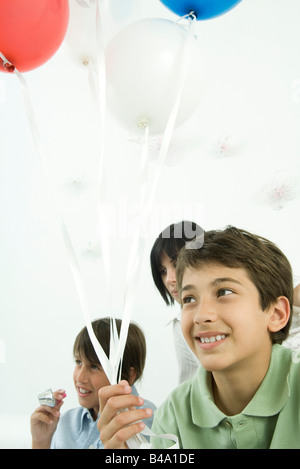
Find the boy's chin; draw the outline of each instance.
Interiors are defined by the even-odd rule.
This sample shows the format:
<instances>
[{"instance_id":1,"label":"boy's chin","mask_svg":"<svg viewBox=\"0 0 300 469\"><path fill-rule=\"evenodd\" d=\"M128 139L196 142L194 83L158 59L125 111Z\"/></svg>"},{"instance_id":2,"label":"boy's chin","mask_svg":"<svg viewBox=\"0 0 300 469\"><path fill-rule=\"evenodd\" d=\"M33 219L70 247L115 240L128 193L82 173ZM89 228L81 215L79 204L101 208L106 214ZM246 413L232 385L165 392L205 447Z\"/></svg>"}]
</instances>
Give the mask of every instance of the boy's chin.
<instances>
[{"instance_id":1,"label":"boy's chin","mask_svg":"<svg viewBox=\"0 0 300 469\"><path fill-rule=\"evenodd\" d=\"M228 368L228 364L218 358L211 359L213 358L203 359L203 356L201 360L200 360L198 356L200 363L205 370L211 372L224 371Z\"/></svg>"}]
</instances>

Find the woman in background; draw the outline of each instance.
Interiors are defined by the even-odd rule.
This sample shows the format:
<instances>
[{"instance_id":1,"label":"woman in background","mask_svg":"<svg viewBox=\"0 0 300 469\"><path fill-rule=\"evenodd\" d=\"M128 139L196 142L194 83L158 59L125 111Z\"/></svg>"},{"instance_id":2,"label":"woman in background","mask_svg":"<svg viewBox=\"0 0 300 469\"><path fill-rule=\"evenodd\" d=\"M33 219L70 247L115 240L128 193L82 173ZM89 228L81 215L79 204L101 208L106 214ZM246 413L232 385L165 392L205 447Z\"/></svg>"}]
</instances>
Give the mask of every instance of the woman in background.
<instances>
[{"instance_id":1,"label":"woman in background","mask_svg":"<svg viewBox=\"0 0 300 469\"><path fill-rule=\"evenodd\" d=\"M176 285L176 261L180 250L188 242L190 242L196 238L202 240L204 232L200 226L193 222L187 221L181 221L170 225L161 232L153 245L150 256L152 274L154 282L167 306L172 305L176 302L180 305L180 300ZM180 308L178 308L172 321L176 355L179 368L179 383L180 383L192 377L196 371L200 363L196 357L191 351L183 337L180 324L181 314Z\"/></svg>"}]
</instances>

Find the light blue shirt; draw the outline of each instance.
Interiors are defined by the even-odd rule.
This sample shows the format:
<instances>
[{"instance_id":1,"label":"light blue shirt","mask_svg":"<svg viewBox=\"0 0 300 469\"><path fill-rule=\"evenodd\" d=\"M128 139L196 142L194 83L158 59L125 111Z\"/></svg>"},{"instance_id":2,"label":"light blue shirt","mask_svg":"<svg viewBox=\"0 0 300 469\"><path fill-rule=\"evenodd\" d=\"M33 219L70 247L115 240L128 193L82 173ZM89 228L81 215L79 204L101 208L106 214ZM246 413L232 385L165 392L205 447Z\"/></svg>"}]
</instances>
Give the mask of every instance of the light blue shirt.
<instances>
[{"instance_id":1,"label":"light blue shirt","mask_svg":"<svg viewBox=\"0 0 300 469\"><path fill-rule=\"evenodd\" d=\"M78 407L67 411L61 415L58 425L51 442L51 449L104 449L102 442L100 441L99 432L97 425L97 421L94 421L88 409L82 407ZM152 402L145 400L144 404L141 408L150 408L155 411L156 407ZM150 429L152 425L153 416L143 421ZM132 386L132 392L134 395L138 395L136 388Z\"/></svg>"}]
</instances>

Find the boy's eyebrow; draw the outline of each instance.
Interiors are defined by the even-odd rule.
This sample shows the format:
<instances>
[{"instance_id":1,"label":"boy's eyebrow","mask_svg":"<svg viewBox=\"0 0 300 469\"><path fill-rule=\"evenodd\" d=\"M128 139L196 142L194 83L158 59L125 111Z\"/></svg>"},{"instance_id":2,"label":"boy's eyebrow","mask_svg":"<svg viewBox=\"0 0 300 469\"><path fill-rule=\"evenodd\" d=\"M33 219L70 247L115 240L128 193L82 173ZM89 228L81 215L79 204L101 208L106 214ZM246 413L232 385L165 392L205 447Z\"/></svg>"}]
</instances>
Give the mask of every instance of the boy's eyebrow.
<instances>
[{"instance_id":1,"label":"boy's eyebrow","mask_svg":"<svg viewBox=\"0 0 300 469\"><path fill-rule=\"evenodd\" d=\"M188 290L194 290L197 288L193 285L189 284L181 288L181 292Z\"/></svg>"},{"instance_id":2,"label":"boy's eyebrow","mask_svg":"<svg viewBox=\"0 0 300 469\"><path fill-rule=\"evenodd\" d=\"M216 286L221 283L226 282L231 282L236 283L240 285L242 285L240 284L242 283L237 280L233 278L225 277L227 278L218 278L214 280L211 284L212 286Z\"/></svg>"},{"instance_id":3,"label":"boy's eyebrow","mask_svg":"<svg viewBox=\"0 0 300 469\"><path fill-rule=\"evenodd\" d=\"M241 283L237 280L233 278L225 277L227 278L217 278L211 282L210 286L216 286L222 283L227 282L232 282L241 285ZM196 288L194 285L190 284L188 284L181 288L181 292L188 290L195 290Z\"/></svg>"}]
</instances>

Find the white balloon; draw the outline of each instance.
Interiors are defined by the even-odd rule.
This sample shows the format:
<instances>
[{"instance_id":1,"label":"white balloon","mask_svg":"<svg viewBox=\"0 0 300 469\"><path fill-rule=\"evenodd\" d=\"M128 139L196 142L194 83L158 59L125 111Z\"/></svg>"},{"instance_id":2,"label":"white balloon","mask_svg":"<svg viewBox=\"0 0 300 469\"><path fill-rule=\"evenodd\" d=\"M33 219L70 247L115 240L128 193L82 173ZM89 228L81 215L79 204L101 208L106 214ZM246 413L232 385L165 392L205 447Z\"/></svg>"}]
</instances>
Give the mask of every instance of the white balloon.
<instances>
[{"instance_id":1,"label":"white balloon","mask_svg":"<svg viewBox=\"0 0 300 469\"><path fill-rule=\"evenodd\" d=\"M148 18L133 23L125 27L115 36L111 40L105 49L107 77L107 104L122 126L132 132L139 132L139 129L148 124L150 133L163 133L175 100L178 95L183 64L183 50L188 32L185 26L166 19L156 18ZM181 100L175 126L180 125L188 119L198 107L203 90L204 69L199 39L194 35L191 39L190 56Z\"/></svg>"},{"instance_id":2,"label":"white balloon","mask_svg":"<svg viewBox=\"0 0 300 469\"><path fill-rule=\"evenodd\" d=\"M91 62L95 64L97 59L97 47L98 47L96 35L96 2L93 0L69 0L70 14L69 23L64 42L65 47L70 56L75 60L78 65L85 66Z\"/></svg>"}]
</instances>

